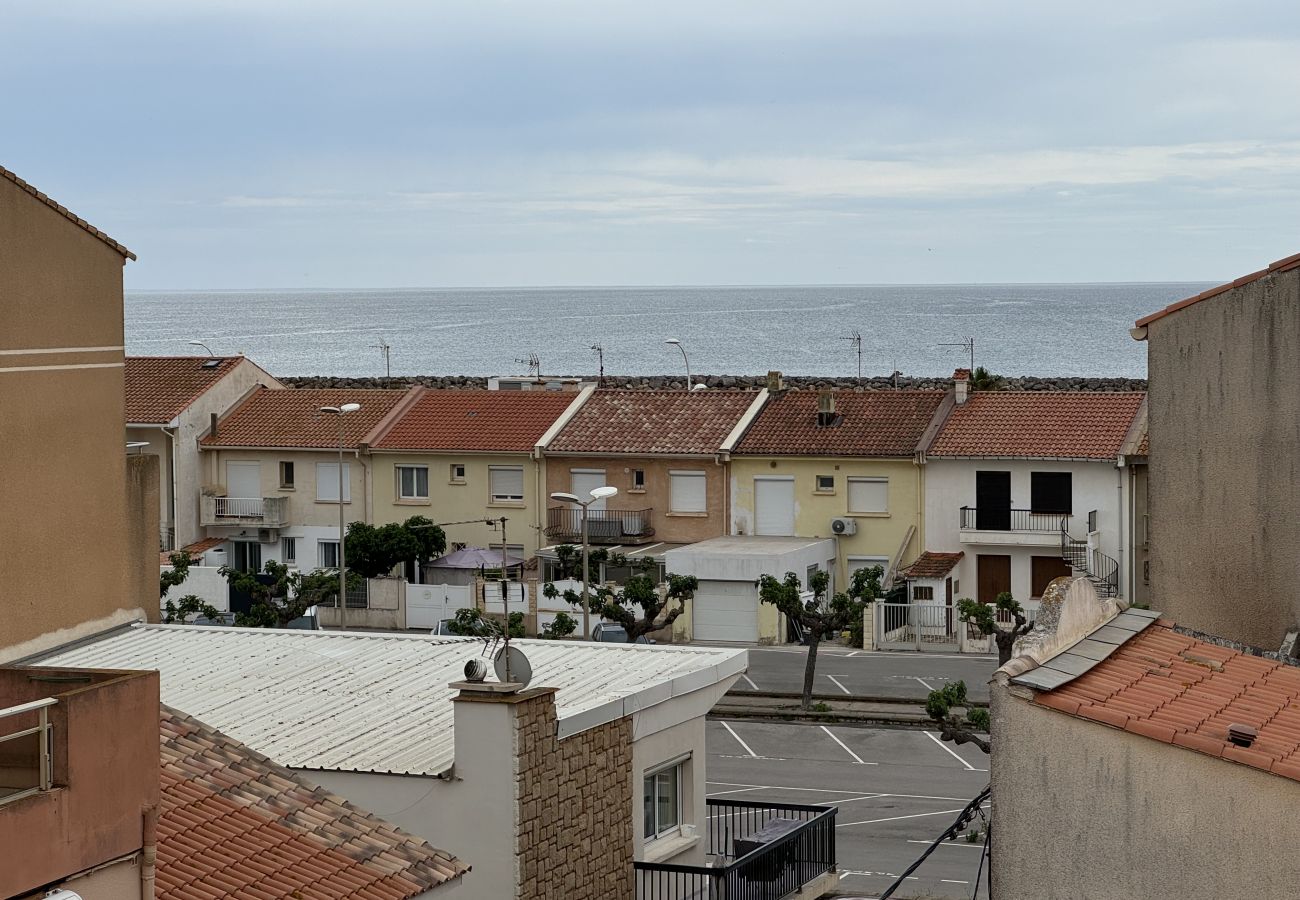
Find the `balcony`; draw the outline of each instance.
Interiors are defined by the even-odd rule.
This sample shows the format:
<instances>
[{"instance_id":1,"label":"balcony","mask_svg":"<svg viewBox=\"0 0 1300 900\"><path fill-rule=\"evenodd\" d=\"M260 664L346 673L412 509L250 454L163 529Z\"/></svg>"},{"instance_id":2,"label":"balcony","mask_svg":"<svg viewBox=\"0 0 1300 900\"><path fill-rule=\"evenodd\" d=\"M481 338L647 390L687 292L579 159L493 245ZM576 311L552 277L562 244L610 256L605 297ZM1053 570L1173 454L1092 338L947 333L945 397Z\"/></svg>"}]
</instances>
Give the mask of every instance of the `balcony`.
<instances>
[{"instance_id":1,"label":"balcony","mask_svg":"<svg viewBox=\"0 0 1300 900\"><path fill-rule=\"evenodd\" d=\"M51 789L52 740L49 708L57 704L57 699L50 697L0 709L0 805L16 801L33 794Z\"/></svg>"},{"instance_id":2,"label":"balcony","mask_svg":"<svg viewBox=\"0 0 1300 900\"><path fill-rule=\"evenodd\" d=\"M707 799L709 865L691 866L662 863L634 862L638 900L685 900L689 898L715 898L729 900L781 900L812 885L806 896L819 897L837 885L835 818L838 811L835 807L757 803L720 799Z\"/></svg>"},{"instance_id":3,"label":"balcony","mask_svg":"<svg viewBox=\"0 0 1300 900\"><path fill-rule=\"evenodd\" d=\"M960 542L966 544L1033 546L1059 546L1062 530L1068 527L1070 514L1037 512L1027 509L961 507L959 511L960 519Z\"/></svg>"},{"instance_id":4,"label":"balcony","mask_svg":"<svg viewBox=\"0 0 1300 900\"><path fill-rule=\"evenodd\" d=\"M649 542L655 534L652 517L653 509L634 510L587 510L587 530L589 543L593 545L629 545ZM547 514L546 538L559 543L578 544L582 543L582 528L583 512L579 507L549 507Z\"/></svg>"},{"instance_id":5,"label":"balcony","mask_svg":"<svg viewBox=\"0 0 1300 900\"><path fill-rule=\"evenodd\" d=\"M201 502L201 524L205 526L250 526L262 528L278 528L287 525L287 498L281 497L259 498L241 498L204 496Z\"/></svg>"}]
</instances>

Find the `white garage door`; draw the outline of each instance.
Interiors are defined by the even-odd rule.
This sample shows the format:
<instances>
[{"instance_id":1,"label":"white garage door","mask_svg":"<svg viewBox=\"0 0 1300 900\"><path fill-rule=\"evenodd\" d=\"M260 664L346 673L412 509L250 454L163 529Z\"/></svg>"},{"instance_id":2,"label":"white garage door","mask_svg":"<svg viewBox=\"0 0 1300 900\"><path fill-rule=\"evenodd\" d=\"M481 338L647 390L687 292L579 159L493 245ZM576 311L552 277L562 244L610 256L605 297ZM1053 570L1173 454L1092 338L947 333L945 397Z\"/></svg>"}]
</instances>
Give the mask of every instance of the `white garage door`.
<instances>
[{"instance_id":1,"label":"white garage door","mask_svg":"<svg viewBox=\"0 0 1300 900\"><path fill-rule=\"evenodd\" d=\"M758 603L757 588L750 582L711 581L701 581L692 601L693 621L693 640L701 641L758 642Z\"/></svg>"}]
</instances>

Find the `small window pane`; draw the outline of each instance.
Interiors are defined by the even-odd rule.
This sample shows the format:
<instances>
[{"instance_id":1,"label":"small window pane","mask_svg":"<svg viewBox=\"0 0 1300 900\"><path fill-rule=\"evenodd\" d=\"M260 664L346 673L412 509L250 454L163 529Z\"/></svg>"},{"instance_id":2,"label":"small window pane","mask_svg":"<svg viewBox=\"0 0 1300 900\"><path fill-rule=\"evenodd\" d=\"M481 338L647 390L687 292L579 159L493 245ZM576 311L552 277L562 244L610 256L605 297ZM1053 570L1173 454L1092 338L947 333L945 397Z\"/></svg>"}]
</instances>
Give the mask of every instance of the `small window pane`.
<instances>
[{"instance_id":1,"label":"small window pane","mask_svg":"<svg viewBox=\"0 0 1300 900\"><path fill-rule=\"evenodd\" d=\"M834 489L834 476L830 475L819 475L816 479L816 490L820 492L832 492Z\"/></svg>"},{"instance_id":2,"label":"small window pane","mask_svg":"<svg viewBox=\"0 0 1300 900\"><path fill-rule=\"evenodd\" d=\"M320 568L338 568L338 551L339 545L337 541L318 541L318 564Z\"/></svg>"},{"instance_id":3,"label":"small window pane","mask_svg":"<svg viewBox=\"0 0 1300 900\"><path fill-rule=\"evenodd\" d=\"M290 488L294 487L294 463L290 461L284 461L280 463L280 477L281 487L286 488Z\"/></svg>"},{"instance_id":4,"label":"small window pane","mask_svg":"<svg viewBox=\"0 0 1300 900\"><path fill-rule=\"evenodd\" d=\"M286 537L282 539L282 550L281 554L282 558L281 562L285 564L296 562L297 558L296 553L296 538Z\"/></svg>"},{"instance_id":5,"label":"small window pane","mask_svg":"<svg viewBox=\"0 0 1300 900\"><path fill-rule=\"evenodd\" d=\"M399 473L399 495L401 499L428 499L428 471L426 466L402 466L397 468Z\"/></svg>"},{"instance_id":6,"label":"small window pane","mask_svg":"<svg viewBox=\"0 0 1300 900\"><path fill-rule=\"evenodd\" d=\"M656 774L657 818L657 834L661 834L679 825L678 811L677 780L678 767Z\"/></svg>"},{"instance_id":7,"label":"small window pane","mask_svg":"<svg viewBox=\"0 0 1300 900\"><path fill-rule=\"evenodd\" d=\"M644 835L647 840L656 836L654 788L655 778L652 776L644 779L643 794Z\"/></svg>"},{"instance_id":8,"label":"small window pane","mask_svg":"<svg viewBox=\"0 0 1300 900\"><path fill-rule=\"evenodd\" d=\"M450 471L450 480L456 482L464 481L466 473L464 464L451 464Z\"/></svg>"}]
</instances>

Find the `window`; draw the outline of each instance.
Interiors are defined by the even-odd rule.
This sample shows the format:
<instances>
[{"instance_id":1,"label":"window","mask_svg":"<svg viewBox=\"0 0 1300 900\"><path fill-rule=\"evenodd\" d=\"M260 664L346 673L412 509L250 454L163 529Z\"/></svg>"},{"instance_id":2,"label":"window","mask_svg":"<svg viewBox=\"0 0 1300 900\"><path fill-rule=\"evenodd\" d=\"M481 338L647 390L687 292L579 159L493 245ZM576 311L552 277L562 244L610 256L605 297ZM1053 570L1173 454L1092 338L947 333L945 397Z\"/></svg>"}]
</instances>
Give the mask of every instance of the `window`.
<instances>
[{"instance_id":1,"label":"window","mask_svg":"<svg viewBox=\"0 0 1300 900\"><path fill-rule=\"evenodd\" d=\"M886 557L859 557L851 556L846 559L847 574L851 582L853 574L860 569L869 569L877 565L881 567L883 574L881 579L882 585L885 577L890 572L890 559Z\"/></svg>"},{"instance_id":2,"label":"window","mask_svg":"<svg viewBox=\"0 0 1300 900\"><path fill-rule=\"evenodd\" d=\"M645 473L643 469L634 469L632 475L632 486L631 490L636 491L645 491Z\"/></svg>"},{"instance_id":3,"label":"window","mask_svg":"<svg viewBox=\"0 0 1300 900\"><path fill-rule=\"evenodd\" d=\"M295 485L294 480L294 463L291 461L283 461L279 463L280 488L285 489L293 489Z\"/></svg>"},{"instance_id":4,"label":"window","mask_svg":"<svg viewBox=\"0 0 1300 900\"><path fill-rule=\"evenodd\" d=\"M816 484L815 491L818 493L834 493L835 487L834 475L818 475L816 478Z\"/></svg>"},{"instance_id":5,"label":"window","mask_svg":"<svg viewBox=\"0 0 1300 900\"><path fill-rule=\"evenodd\" d=\"M489 490L491 503L522 503L524 499L524 484L523 467L489 466Z\"/></svg>"},{"instance_id":6,"label":"window","mask_svg":"<svg viewBox=\"0 0 1300 900\"><path fill-rule=\"evenodd\" d=\"M260 543L249 541L232 541L230 545L233 557L233 567L235 571L247 573L255 573L260 572L262 567Z\"/></svg>"},{"instance_id":7,"label":"window","mask_svg":"<svg viewBox=\"0 0 1300 900\"><path fill-rule=\"evenodd\" d=\"M297 559L296 552L296 538L290 537L285 537L281 539L281 562L284 564L296 563Z\"/></svg>"},{"instance_id":8,"label":"window","mask_svg":"<svg viewBox=\"0 0 1300 900\"><path fill-rule=\"evenodd\" d=\"M339 502L339 467L337 463L316 463L316 498L318 502ZM342 475L343 479L343 502L350 502L350 464L344 462Z\"/></svg>"},{"instance_id":9,"label":"window","mask_svg":"<svg viewBox=\"0 0 1300 900\"><path fill-rule=\"evenodd\" d=\"M1070 515L1072 510L1071 472L1031 472L1031 513L1036 514L1059 514Z\"/></svg>"},{"instance_id":10,"label":"window","mask_svg":"<svg viewBox=\"0 0 1300 900\"><path fill-rule=\"evenodd\" d=\"M318 543L318 564L319 568L334 569L338 568L339 562L339 542L335 540L333 541L321 540Z\"/></svg>"},{"instance_id":11,"label":"window","mask_svg":"<svg viewBox=\"0 0 1300 900\"><path fill-rule=\"evenodd\" d=\"M923 602L933 601L934 597L934 588L931 586L914 586L912 589L912 598L914 602Z\"/></svg>"},{"instance_id":12,"label":"window","mask_svg":"<svg viewBox=\"0 0 1300 900\"><path fill-rule=\"evenodd\" d=\"M463 464L450 464L450 474L449 479L451 483L465 483L466 479L466 466Z\"/></svg>"},{"instance_id":13,"label":"window","mask_svg":"<svg viewBox=\"0 0 1300 900\"><path fill-rule=\"evenodd\" d=\"M852 514L888 513L888 478L882 478L848 477L848 493L847 512Z\"/></svg>"},{"instance_id":14,"label":"window","mask_svg":"<svg viewBox=\"0 0 1300 900\"><path fill-rule=\"evenodd\" d=\"M648 841L677 830L681 824L681 800L680 796L683 764L679 763L647 774L644 779L643 797L644 809L644 837Z\"/></svg>"},{"instance_id":15,"label":"window","mask_svg":"<svg viewBox=\"0 0 1300 900\"><path fill-rule=\"evenodd\" d=\"M705 471L670 471L670 512L683 513L707 513L706 475Z\"/></svg>"},{"instance_id":16,"label":"window","mask_svg":"<svg viewBox=\"0 0 1300 900\"><path fill-rule=\"evenodd\" d=\"M399 500L425 500L429 499L428 478L428 466L397 466Z\"/></svg>"}]
</instances>

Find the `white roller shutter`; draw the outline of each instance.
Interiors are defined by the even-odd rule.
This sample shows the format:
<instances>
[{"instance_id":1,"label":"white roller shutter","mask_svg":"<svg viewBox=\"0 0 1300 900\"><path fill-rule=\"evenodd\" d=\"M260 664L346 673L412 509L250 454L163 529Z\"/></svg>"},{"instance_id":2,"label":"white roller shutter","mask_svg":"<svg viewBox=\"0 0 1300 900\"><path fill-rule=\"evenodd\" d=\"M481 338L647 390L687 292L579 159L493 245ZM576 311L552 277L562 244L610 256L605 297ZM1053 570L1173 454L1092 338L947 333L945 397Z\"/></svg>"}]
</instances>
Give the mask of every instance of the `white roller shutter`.
<instances>
[{"instance_id":1,"label":"white roller shutter","mask_svg":"<svg viewBox=\"0 0 1300 900\"><path fill-rule=\"evenodd\" d=\"M682 513L707 513L707 488L706 473L702 471L672 470L670 474L670 511Z\"/></svg>"},{"instance_id":2,"label":"white roller shutter","mask_svg":"<svg viewBox=\"0 0 1300 900\"><path fill-rule=\"evenodd\" d=\"M492 502L522 502L524 498L524 475L522 467L506 467L490 466L489 471L490 495Z\"/></svg>"},{"instance_id":3,"label":"white roller shutter","mask_svg":"<svg viewBox=\"0 0 1300 900\"><path fill-rule=\"evenodd\" d=\"M590 500L590 492L595 489L606 485L606 470L584 469L570 469L570 492L584 501ZM591 511L605 510L606 502L604 498L591 502L589 507Z\"/></svg>"},{"instance_id":4,"label":"white roller shutter","mask_svg":"<svg viewBox=\"0 0 1300 900\"><path fill-rule=\"evenodd\" d=\"M758 642L758 600L757 589L752 583L724 581L704 580L695 592L692 602L692 640L697 641Z\"/></svg>"},{"instance_id":5,"label":"white roller shutter","mask_svg":"<svg viewBox=\"0 0 1300 900\"><path fill-rule=\"evenodd\" d=\"M871 478L849 477L848 482L848 503L847 508L849 513L888 513L888 478Z\"/></svg>"},{"instance_id":6,"label":"white roller shutter","mask_svg":"<svg viewBox=\"0 0 1300 900\"><path fill-rule=\"evenodd\" d=\"M792 478L756 478L754 482L755 510L755 523L754 534L759 535L790 536L794 534L794 482Z\"/></svg>"}]
</instances>

